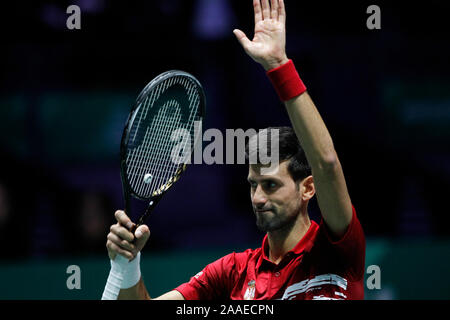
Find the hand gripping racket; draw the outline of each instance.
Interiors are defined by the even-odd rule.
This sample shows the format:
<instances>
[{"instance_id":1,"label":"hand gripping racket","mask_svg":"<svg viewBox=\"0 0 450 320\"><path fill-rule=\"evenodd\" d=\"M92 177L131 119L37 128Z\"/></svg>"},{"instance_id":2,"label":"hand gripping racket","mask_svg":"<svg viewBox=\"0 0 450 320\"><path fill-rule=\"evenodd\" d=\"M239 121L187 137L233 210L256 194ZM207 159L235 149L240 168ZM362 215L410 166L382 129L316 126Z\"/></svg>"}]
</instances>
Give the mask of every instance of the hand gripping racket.
<instances>
[{"instance_id":1,"label":"hand gripping racket","mask_svg":"<svg viewBox=\"0 0 450 320\"><path fill-rule=\"evenodd\" d=\"M138 220L134 229L143 224L162 197L178 180L190 162L191 152L199 141L201 136L201 132L196 132L204 118L206 103L203 88L197 79L185 72L175 70L166 72L156 77L142 90L128 118L121 141L120 154L121 178L126 212L131 218L130 205L131 197L148 202L148 207ZM118 254L114 260L124 267L114 274L113 278L108 280L101 300L116 300L120 290L124 274L124 269L129 260Z\"/></svg>"}]
</instances>

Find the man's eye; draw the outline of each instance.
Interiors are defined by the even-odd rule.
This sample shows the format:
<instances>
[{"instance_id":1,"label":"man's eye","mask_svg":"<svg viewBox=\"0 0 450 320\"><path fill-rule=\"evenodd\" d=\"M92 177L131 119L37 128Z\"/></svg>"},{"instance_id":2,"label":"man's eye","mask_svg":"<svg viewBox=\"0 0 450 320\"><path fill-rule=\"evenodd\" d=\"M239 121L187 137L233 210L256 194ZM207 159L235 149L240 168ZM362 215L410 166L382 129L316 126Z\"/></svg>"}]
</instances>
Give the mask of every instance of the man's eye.
<instances>
[{"instance_id":1,"label":"man's eye","mask_svg":"<svg viewBox=\"0 0 450 320\"><path fill-rule=\"evenodd\" d=\"M276 188L277 186L278 185L274 182L269 181L269 182L266 183L266 187L270 189Z\"/></svg>"}]
</instances>

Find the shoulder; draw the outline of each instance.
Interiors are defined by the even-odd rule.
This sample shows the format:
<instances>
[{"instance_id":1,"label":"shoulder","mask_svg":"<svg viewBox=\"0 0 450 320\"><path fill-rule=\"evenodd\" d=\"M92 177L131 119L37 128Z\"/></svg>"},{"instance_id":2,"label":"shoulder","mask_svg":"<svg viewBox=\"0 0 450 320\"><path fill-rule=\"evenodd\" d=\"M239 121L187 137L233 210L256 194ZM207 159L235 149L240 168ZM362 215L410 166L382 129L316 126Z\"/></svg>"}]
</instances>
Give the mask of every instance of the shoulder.
<instances>
[{"instance_id":1,"label":"shoulder","mask_svg":"<svg viewBox=\"0 0 450 320\"><path fill-rule=\"evenodd\" d=\"M360 222L357 216L356 211L352 204L352 217L348 227L342 236L338 237L333 235L326 223L323 219L320 223L319 229L319 233L323 239L330 244L335 247L343 247L352 246L356 243L365 243L365 238L363 230Z\"/></svg>"},{"instance_id":2,"label":"shoulder","mask_svg":"<svg viewBox=\"0 0 450 320\"><path fill-rule=\"evenodd\" d=\"M365 261L365 238L363 230L356 213L354 208L351 222L344 235L338 238L333 237L327 227L323 220L320 224L318 232L311 253L315 266L320 269L325 268L327 272L333 271L351 275L352 278L359 279L363 276Z\"/></svg>"}]
</instances>

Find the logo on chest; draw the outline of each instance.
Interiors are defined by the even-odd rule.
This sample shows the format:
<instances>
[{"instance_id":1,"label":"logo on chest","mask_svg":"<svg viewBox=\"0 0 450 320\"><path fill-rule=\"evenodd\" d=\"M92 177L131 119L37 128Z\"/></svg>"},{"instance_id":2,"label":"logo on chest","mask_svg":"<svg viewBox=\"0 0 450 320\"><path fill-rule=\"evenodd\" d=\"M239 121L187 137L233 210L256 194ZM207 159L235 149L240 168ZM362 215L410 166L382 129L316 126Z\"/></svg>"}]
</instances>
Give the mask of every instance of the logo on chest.
<instances>
[{"instance_id":1,"label":"logo on chest","mask_svg":"<svg viewBox=\"0 0 450 320\"><path fill-rule=\"evenodd\" d=\"M256 287L256 283L255 280L252 280L248 282L246 291L244 295L244 300L253 300L255 296Z\"/></svg>"}]
</instances>

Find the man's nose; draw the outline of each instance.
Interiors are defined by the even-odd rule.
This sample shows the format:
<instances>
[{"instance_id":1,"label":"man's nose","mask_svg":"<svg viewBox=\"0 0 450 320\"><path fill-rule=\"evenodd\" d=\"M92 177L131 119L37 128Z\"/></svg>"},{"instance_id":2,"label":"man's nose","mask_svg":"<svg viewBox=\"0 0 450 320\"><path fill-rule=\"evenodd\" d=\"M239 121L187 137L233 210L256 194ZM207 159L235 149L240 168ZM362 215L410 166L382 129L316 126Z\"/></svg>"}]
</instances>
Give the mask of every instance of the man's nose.
<instances>
[{"instance_id":1,"label":"man's nose","mask_svg":"<svg viewBox=\"0 0 450 320\"><path fill-rule=\"evenodd\" d=\"M254 207L259 208L263 207L267 201L267 197L265 193L262 189L261 186L257 186L255 192L253 193L252 202L254 206Z\"/></svg>"}]
</instances>

